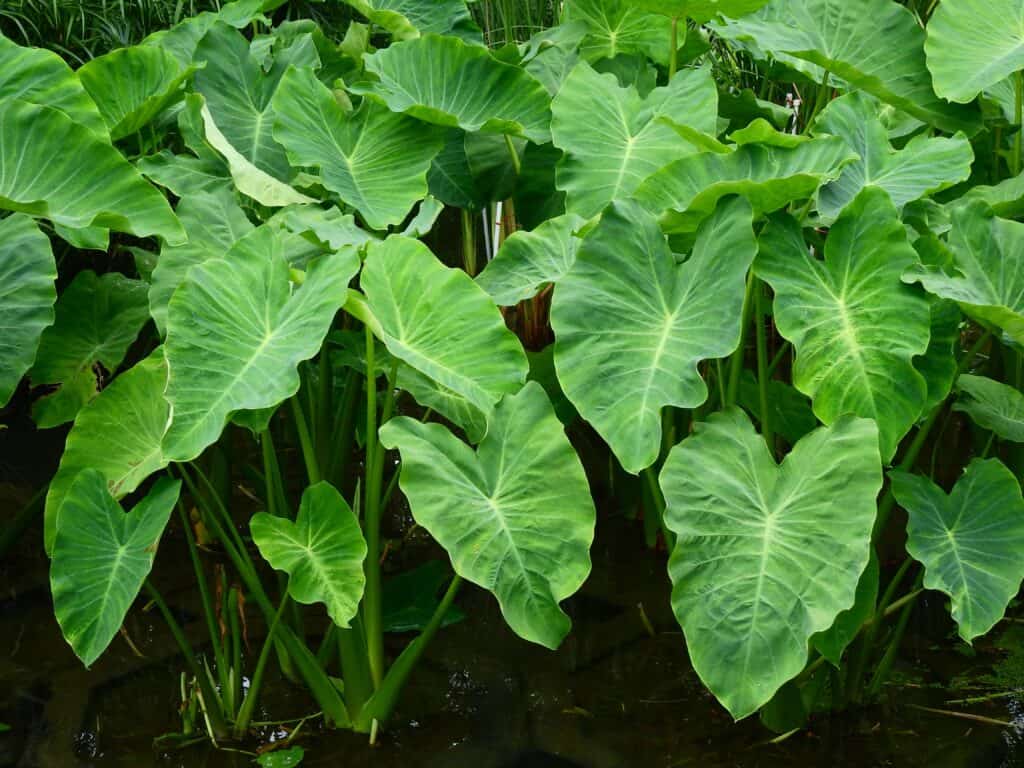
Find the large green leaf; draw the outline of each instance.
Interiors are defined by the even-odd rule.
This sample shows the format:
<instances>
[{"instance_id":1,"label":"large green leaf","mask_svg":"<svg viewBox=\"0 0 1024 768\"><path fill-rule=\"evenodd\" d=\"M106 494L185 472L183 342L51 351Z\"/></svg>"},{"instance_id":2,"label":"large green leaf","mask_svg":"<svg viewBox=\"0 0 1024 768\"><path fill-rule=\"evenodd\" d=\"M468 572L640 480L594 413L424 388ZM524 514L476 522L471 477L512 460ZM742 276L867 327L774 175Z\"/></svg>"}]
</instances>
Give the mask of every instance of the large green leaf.
<instances>
[{"instance_id":1,"label":"large green leaf","mask_svg":"<svg viewBox=\"0 0 1024 768\"><path fill-rule=\"evenodd\" d=\"M57 388L33 403L33 417L40 428L53 427L74 419L80 408L92 399L121 363L128 349L148 319L147 286L143 282L126 278L118 272L98 276L89 269L79 273L57 300L54 324L43 332L35 362L29 374L34 386L49 385Z\"/></svg>"},{"instance_id":2,"label":"large green leaf","mask_svg":"<svg viewBox=\"0 0 1024 768\"><path fill-rule=\"evenodd\" d=\"M1012 74L1024 68L1024 6L1017 0L946 0L940 4L929 20L925 48L927 63L933 77L935 90L939 96L960 103L970 102L981 92Z\"/></svg>"},{"instance_id":3,"label":"large green leaf","mask_svg":"<svg viewBox=\"0 0 1024 768\"><path fill-rule=\"evenodd\" d=\"M363 562L368 552L358 521L340 493L326 481L305 488L295 521L261 512L251 518L250 527L254 541L265 559L276 569L289 574L288 593L301 604L325 603L330 619L338 626L346 629L357 612L365 584Z\"/></svg>"},{"instance_id":4,"label":"large green leaf","mask_svg":"<svg viewBox=\"0 0 1024 768\"><path fill-rule=\"evenodd\" d=\"M890 145L886 129L879 120L876 106L871 98L859 91L831 101L815 122L816 132L840 136L861 158L844 167L840 178L820 189L817 210L830 221L867 186L877 186L886 190L897 208L902 209L905 204L963 181L969 177L974 156L969 141L962 133L952 138L917 136L898 152Z\"/></svg>"},{"instance_id":5,"label":"large green leaf","mask_svg":"<svg viewBox=\"0 0 1024 768\"><path fill-rule=\"evenodd\" d=\"M992 431L1000 437L1015 442L1024 443L1024 394L1013 387L985 377L963 374L958 377L956 386L960 395L952 408L957 411L966 412L978 426Z\"/></svg>"},{"instance_id":6,"label":"large green leaf","mask_svg":"<svg viewBox=\"0 0 1024 768\"><path fill-rule=\"evenodd\" d=\"M735 18L749 14L768 4L769 0L635 0L635 5L652 12L679 19L689 18L699 23L705 23L720 16Z\"/></svg>"},{"instance_id":7,"label":"large green leaf","mask_svg":"<svg viewBox=\"0 0 1024 768\"><path fill-rule=\"evenodd\" d=\"M810 636L830 628L840 612L852 608L859 579L868 563L876 497L882 483L877 431L870 420L845 417L802 438L780 467L742 412L732 408L695 425L695 434L672 449L660 477L667 505L665 522L679 536L668 566L673 585L672 607L685 635L691 661L700 678L737 720L750 714L769 701L778 689L805 667Z\"/></svg>"},{"instance_id":8,"label":"large green leaf","mask_svg":"<svg viewBox=\"0 0 1024 768\"><path fill-rule=\"evenodd\" d=\"M58 513L70 486L79 473L86 469L97 469L106 479L108 491L117 500L135 490L146 478L166 465L160 445L169 418L169 406L163 395L168 373L161 348L150 356L119 376L93 400L81 409L68 436L58 469L50 483L45 502L45 544L47 551L51 552L58 525Z\"/></svg>"},{"instance_id":9,"label":"large green leaf","mask_svg":"<svg viewBox=\"0 0 1024 768\"><path fill-rule=\"evenodd\" d=\"M750 202L756 215L772 212L793 201L811 197L821 184L839 177L842 167L856 158L851 149L837 136L798 142L790 147L757 144L744 144L725 154L707 152L683 158L668 165L647 179L637 190L636 197L651 213L662 214L662 227L669 232L692 232L713 211L718 200L725 195L740 194Z\"/></svg>"},{"instance_id":10,"label":"large green leaf","mask_svg":"<svg viewBox=\"0 0 1024 768\"><path fill-rule=\"evenodd\" d=\"M516 232L503 242L493 259L475 280L499 305L510 306L535 295L544 285L556 282L567 273L574 263L580 240L574 234L585 222L582 218L573 214L567 214L545 222L534 230Z\"/></svg>"},{"instance_id":11,"label":"large green leaf","mask_svg":"<svg viewBox=\"0 0 1024 768\"><path fill-rule=\"evenodd\" d=\"M286 149L289 158L295 165L317 167L324 185L358 211L372 229L383 229L403 221L413 206L427 194L426 174L442 145L441 134L410 117L392 112L378 103L366 98L355 112L348 115L310 69L289 69L273 101L276 118L274 136Z\"/></svg>"},{"instance_id":12,"label":"large green leaf","mask_svg":"<svg viewBox=\"0 0 1024 768\"><path fill-rule=\"evenodd\" d=\"M0 207L51 219L54 223L73 228L100 226L140 236L158 235L173 243L183 240L183 232L164 196L145 181L114 147L87 131L60 111L18 100L0 101Z\"/></svg>"},{"instance_id":13,"label":"large green leaf","mask_svg":"<svg viewBox=\"0 0 1024 768\"><path fill-rule=\"evenodd\" d=\"M716 26L716 31L726 38L753 42L761 50L784 59L791 57L799 63L809 63L843 80L853 88L859 88L919 119L950 131L963 130L972 133L981 125L976 110L950 104L936 96L925 60L924 45L925 34L908 8L890 0L775 0L757 12Z\"/></svg>"},{"instance_id":14,"label":"large green leaf","mask_svg":"<svg viewBox=\"0 0 1024 768\"><path fill-rule=\"evenodd\" d=\"M550 97L542 85L522 69L499 61L486 49L452 37L443 37L432 34L392 45L364 58L366 69L378 78L371 82L352 83L351 89L358 93L366 93L384 102L392 111L408 114L424 121L450 127L459 127L469 132L481 131L522 136L540 144L550 140Z\"/></svg>"},{"instance_id":15,"label":"large green leaf","mask_svg":"<svg viewBox=\"0 0 1024 768\"><path fill-rule=\"evenodd\" d=\"M32 219L22 214L15 214L0 220L0 408L6 405L24 374L34 363L42 332L54 322L54 304L57 298L54 283L57 277L57 268L48 238L38 228Z\"/></svg>"},{"instance_id":16,"label":"large green leaf","mask_svg":"<svg viewBox=\"0 0 1024 768\"><path fill-rule=\"evenodd\" d=\"M284 71L278 67L266 73L250 51L248 42L238 31L219 21L208 31L196 47L195 60L205 62L205 66L196 72L194 80L196 90L204 96L206 105L214 122L227 141L247 161L260 170L281 181L289 181L293 174L284 150L273 138L274 112L272 101Z\"/></svg>"},{"instance_id":17,"label":"large green leaf","mask_svg":"<svg viewBox=\"0 0 1024 768\"><path fill-rule=\"evenodd\" d=\"M709 69L682 71L667 86L655 89L644 100L634 87L620 88L614 75L597 73L586 62L580 62L573 70L552 103L552 142L566 153L557 170L557 186L567 193L566 210L589 218L598 213L611 201L629 198L643 181L671 162L696 152L694 145L682 137L668 120L684 123L694 130L713 135L716 129L717 93Z\"/></svg>"},{"instance_id":18,"label":"large green leaf","mask_svg":"<svg viewBox=\"0 0 1024 768\"><path fill-rule=\"evenodd\" d=\"M213 193L197 193L183 198L178 205L177 213L189 239L182 245L163 245L151 280L148 295L150 312L161 334L166 331L167 306L171 297L192 266L214 258L221 258L242 237L254 228L239 205L234 192L226 188Z\"/></svg>"},{"instance_id":19,"label":"large green leaf","mask_svg":"<svg viewBox=\"0 0 1024 768\"><path fill-rule=\"evenodd\" d=\"M558 604L578 590L591 570L589 549L593 539L595 512L584 470L540 385L530 382L518 394L506 396L494 410L486 434L476 453L441 426L402 417L389 421L379 431L382 445L400 450L402 461L400 485L409 500L414 518L448 551L457 574L495 593L508 625L523 638L556 649L570 629L570 621Z\"/></svg>"},{"instance_id":20,"label":"large green leaf","mask_svg":"<svg viewBox=\"0 0 1024 768\"><path fill-rule=\"evenodd\" d=\"M481 32L474 22L465 0L344 0L371 21L389 31L398 40L414 38L424 34L432 33L457 36L471 42L482 43Z\"/></svg>"},{"instance_id":21,"label":"large green leaf","mask_svg":"<svg viewBox=\"0 0 1024 768\"><path fill-rule=\"evenodd\" d=\"M230 188L232 184L229 168L224 160L211 152L211 156L200 158L185 154L175 154L166 149L155 154L139 158L136 162L136 166L141 173L155 183L168 189L178 197L186 197L192 194L204 192L213 193Z\"/></svg>"},{"instance_id":22,"label":"large green leaf","mask_svg":"<svg viewBox=\"0 0 1024 768\"><path fill-rule=\"evenodd\" d=\"M89 666L101 655L116 634L152 567L158 544L180 490L180 481L161 478L146 496L127 515L109 493L104 475L96 469L84 469L71 483L60 509L60 522L54 541L50 576L55 614L65 638L85 665Z\"/></svg>"},{"instance_id":23,"label":"large green leaf","mask_svg":"<svg viewBox=\"0 0 1024 768\"><path fill-rule=\"evenodd\" d=\"M289 282L289 266L275 245L273 228L261 227L262 247L236 248L225 257L194 265L168 305L166 351L169 373L166 396L172 407L172 422L162 443L165 456L174 461L189 461L218 438L229 416L235 411L264 409L275 406L295 393L300 385L297 364L316 355L336 313L346 300L348 282L358 269L358 258L352 248L324 256L308 266L303 284L294 289Z\"/></svg>"},{"instance_id":24,"label":"large green leaf","mask_svg":"<svg viewBox=\"0 0 1024 768\"><path fill-rule=\"evenodd\" d=\"M445 267L422 242L393 236L383 243L370 246L361 280L378 333L390 353L467 401L485 415L503 395L518 391L527 377L528 364L520 343L508 329L494 302L464 271Z\"/></svg>"},{"instance_id":25,"label":"large green leaf","mask_svg":"<svg viewBox=\"0 0 1024 768\"><path fill-rule=\"evenodd\" d=\"M102 138L107 138L107 129L98 109L73 71L58 54L41 48L20 46L0 34L0 102L16 99L59 110L75 122L85 127Z\"/></svg>"},{"instance_id":26,"label":"large green leaf","mask_svg":"<svg viewBox=\"0 0 1024 768\"><path fill-rule=\"evenodd\" d=\"M587 33L580 46L580 53L587 61L594 62L601 59L614 57L620 53L637 53L645 55L660 63L668 63L670 51L671 23L668 18L645 10L629 0L568 0L564 5L562 22L584 22L587 26Z\"/></svg>"},{"instance_id":27,"label":"large green leaf","mask_svg":"<svg viewBox=\"0 0 1024 768\"><path fill-rule=\"evenodd\" d=\"M890 460L900 440L920 417L927 394L927 383L913 365L914 356L924 354L929 344L930 310L927 298L901 283L901 275L917 258L893 205L884 191L874 187L865 189L842 213L828 233L823 261L808 251L798 222L787 216L773 220L762 234L755 272L770 284L775 293L774 317L779 333L792 342L797 354L792 373L793 384L812 399L814 412L823 423L832 424L846 413L877 420L883 460Z\"/></svg>"},{"instance_id":28,"label":"large green leaf","mask_svg":"<svg viewBox=\"0 0 1024 768\"><path fill-rule=\"evenodd\" d=\"M1024 576L1024 502L1016 476L997 459L974 459L949 495L926 478L903 472L891 472L892 489L896 500L908 512L907 551L925 567L924 587L945 592L951 599L951 614L957 623L960 637L968 643L989 631L1003 616L1009 602L1017 594Z\"/></svg>"},{"instance_id":29,"label":"large green leaf","mask_svg":"<svg viewBox=\"0 0 1024 768\"><path fill-rule=\"evenodd\" d=\"M668 405L691 409L706 401L708 391L696 368L700 361L729 355L739 342L746 274L757 251L749 204L740 197L724 201L701 227L692 256L679 265L652 215L633 202L613 203L582 242L574 266L556 287L551 312L557 374L566 395L582 415L606 440L626 471L637 473L657 460L661 442L661 409Z\"/></svg>"},{"instance_id":30,"label":"large green leaf","mask_svg":"<svg viewBox=\"0 0 1024 768\"><path fill-rule=\"evenodd\" d=\"M1003 328L1017 343L1024 343L1024 223L997 218L986 204L979 200L972 200L953 209L949 246L954 259L950 271L937 264L916 264L907 269L904 280L919 282L930 292L938 296L957 301L965 313L985 322Z\"/></svg>"},{"instance_id":31,"label":"large green leaf","mask_svg":"<svg viewBox=\"0 0 1024 768\"><path fill-rule=\"evenodd\" d=\"M77 74L83 85L96 104L110 132L111 139L116 140L134 134L149 123L167 107L181 96L180 85L193 73L191 68L181 69L176 58L164 49L150 46L135 46L116 50L91 60L78 70Z\"/></svg>"}]
</instances>

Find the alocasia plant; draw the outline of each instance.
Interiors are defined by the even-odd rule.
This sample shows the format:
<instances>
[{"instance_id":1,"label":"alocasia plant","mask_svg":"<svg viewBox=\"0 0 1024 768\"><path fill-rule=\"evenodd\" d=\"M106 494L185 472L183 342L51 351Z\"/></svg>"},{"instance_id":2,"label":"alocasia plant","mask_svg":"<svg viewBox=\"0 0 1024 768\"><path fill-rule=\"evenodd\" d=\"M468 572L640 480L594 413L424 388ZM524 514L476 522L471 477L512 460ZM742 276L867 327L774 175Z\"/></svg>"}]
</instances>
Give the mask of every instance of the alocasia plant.
<instances>
[{"instance_id":1,"label":"alocasia plant","mask_svg":"<svg viewBox=\"0 0 1024 768\"><path fill-rule=\"evenodd\" d=\"M866 702L888 675L920 588L945 592L961 637L969 642L997 624L1022 581L1020 462L1008 444L1024 439L1024 196L1017 91L1023 65L1014 3L944 0L936 5L885 0L567 0L555 27L530 36L509 24L500 48L479 7L457 0L348 0L343 30L275 13L280 0L239 0L73 69L57 55L0 38L0 403L48 428L72 423L42 510L57 620L79 658L91 665L113 639L143 585L171 627L213 739L247 739L268 664L305 685L328 725L378 734L433 637L464 615L452 605L463 581L484 589L518 637L552 650L572 631L570 603L591 572L591 543L603 533L587 477L638 491L647 543L667 549L672 607L696 673L736 719L763 709L767 725L796 697L799 723L817 708ZM200 660L149 575L168 524L187 546L209 644ZM394 563L387 522L397 494L447 558L384 583ZM241 654L246 612L258 612L267 631L251 661ZM416 592L414 609L384 605L398 588ZM389 630L420 633L409 643L383 641ZM894 570L890 551L906 538L905 564ZM218 553L218 591L210 589L210 551Z\"/></svg>"}]
</instances>

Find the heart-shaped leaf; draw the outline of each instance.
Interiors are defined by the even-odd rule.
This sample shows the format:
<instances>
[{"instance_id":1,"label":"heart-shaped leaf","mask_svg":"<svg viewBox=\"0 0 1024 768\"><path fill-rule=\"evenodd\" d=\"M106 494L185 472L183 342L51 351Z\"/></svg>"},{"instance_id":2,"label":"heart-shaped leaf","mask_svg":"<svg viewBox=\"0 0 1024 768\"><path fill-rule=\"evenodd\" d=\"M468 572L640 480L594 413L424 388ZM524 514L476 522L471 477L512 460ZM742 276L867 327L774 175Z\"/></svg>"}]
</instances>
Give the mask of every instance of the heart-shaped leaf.
<instances>
[{"instance_id":1,"label":"heart-shaped leaf","mask_svg":"<svg viewBox=\"0 0 1024 768\"><path fill-rule=\"evenodd\" d=\"M160 446L169 419L169 406L163 395L168 376L162 349L158 349L150 356L116 378L113 383L80 410L68 435L58 468L49 485L45 502L44 519L44 538L47 552L51 552L58 527L58 515L69 488L77 476L86 469L97 469L106 480L108 492L117 500L135 490L146 478L167 465Z\"/></svg>"},{"instance_id":2,"label":"heart-shaped leaf","mask_svg":"<svg viewBox=\"0 0 1024 768\"><path fill-rule=\"evenodd\" d=\"M1024 560L1020 555L1024 542L1024 501L1016 476L997 459L974 459L948 495L926 478L895 471L890 474L894 497L908 513L907 552L925 566L924 587L945 592L951 599L951 614L957 623L960 637L968 643L987 632L1002 618L1010 601L1019 591L1024 574Z\"/></svg>"},{"instance_id":3,"label":"heart-shaped leaf","mask_svg":"<svg viewBox=\"0 0 1024 768\"><path fill-rule=\"evenodd\" d=\"M253 539L263 556L275 569L289 574L288 593L301 604L325 603L330 619L338 626L346 629L357 612L365 584L363 565L367 551L358 520L340 493L328 483L322 481L305 489L295 521L262 512L253 516L250 523Z\"/></svg>"},{"instance_id":4,"label":"heart-shaped leaf","mask_svg":"<svg viewBox=\"0 0 1024 768\"><path fill-rule=\"evenodd\" d=\"M544 285L554 283L563 277L573 265L580 240L573 234L586 222L572 213L547 220L533 231L518 231L505 240L494 257L475 280L499 305L510 306L535 295Z\"/></svg>"},{"instance_id":5,"label":"heart-shaped leaf","mask_svg":"<svg viewBox=\"0 0 1024 768\"><path fill-rule=\"evenodd\" d=\"M883 460L891 459L900 441L921 415L927 394L927 383L913 365L913 357L924 354L929 344L930 308L926 297L902 284L901 273L918 260L895 209L884 190L869 186L845 209L828 233L823 261L808 251L798 222L787 216L774 219L762 233L755 271L775 290L774 317L779 332L794 345L797 355L793 368L793 384L812 399L815 414L824 424L832 424L846 413L877 420Z\"/></svg>"},{"instance_id":6,"label":"heart-shaped leaf","mask_svg":"<svg viewBox=\"0 0 1024 768\"><path fill-rule=\"evenodd\" d=\"M233 249L227 256L194 266L169 302L165 348L169 374L166 396L172 407L172 420L162 446L166 457L175 461L189 461L217 439L232 411L259 410L275 406L299 390L298 363L316 355L336 313L348 295L347 284L358 269L359 261L353 248L323 256L309 265L303 284L293 289L289 282L289 266L275 241L278 236L272 228L260 227L260 242L250 241L249 247Z\"/></svg>"},{"instance_id":7,"label":"heart-shaped leaf","mask_svg":"<svg viewBox=\"0 0 1024 768\"><path fill-rule=\"evenodd\" d=\"M62 112L71 120L87 128L101 138L108 138L107 127L96 106L73 71L58 54L41 48L20 46L0 34L0 101L17 99L34 104L53 108Z\"/></svg>"},{"instance_id":8,"label":"heart-shaped leaf","mask_svg":"<svg viewBox=\"0 0 1024 768\"><path fill-rule=\"evenodd\" d=\"M580 54L589 62L614 57L621 53L631 53L642 54L658 62L667 62L670 54L671 22L665 17L645 10L630 0L568 0L564 5L562 22L584 22L587 26L587 32L580 46Z\"/></svg>"},{"instance_id":9,"label":"heart-shaped leaf","mask_svg":"<svg viewBox=\"0 0 1024 768\"><path fill-rule=\"evenodd\" d=\"M14 99L0 101L0 144L4 149L0 164L0 208L27 213L70 228L104 227L142 237L157 235L170 242L182 242L184 234L167 201L159 191L147 183L114 147L55 109Z\"/></svg>"},{"instance_id":10,"label":"heart-shaped leaf","mask_svg":"<svg viewBox=\"0 0 1024 768\"><path fill-rule=\"evenodd\" d=\"M127 515L109 493L103 472L86 468L72 481L62 504L53 548L50 575L55 614L65 638L85 665L90 666L105 650L122 625L125 616L151 570L158 543L180 491L181 482L162 477L144 498Z\"/></svg>"},{"instance_id":11,"label":"heart-shaped leaf","mask_svg":"<svg viewBox=\"0 0 1024 768\"><path fill-rule=\"evenodd\" d=\"M54 304L57 298L54 283L57 277L57 268L48 238L38 228L32 219L22 214L15 214L0 220L0 408L6 405L24 374L33 365L43 331L54 322Z\"/></svg>"},{"instance_id":12,"label":"heart-shaped leaf","mask_svg":"<svg viewBox=\"0 0 1024 768\"><path fill-rule=\"evenodd\" d=\"M662 215L662 228L669 233L692 233L714 209L719 199L730 194L740 194L750 202L756 217L779 209L793 201L812 197L821 184L839 178L842 167L857 157L840 138L830 137L797 142L789 147L757 143L746 143L725 154L708 152L689 156L671 163L647 179L637 190L636 197L651 213Z\"/></svg>"},{"instance_id":13,"label":"heart-shaped leaf","mask_svg":"<svg viewBox=\"0 0 1024 768\"><path fill-rule=\"evenodd\" d=\"M361 278L361 286L366 295L378 335L390 353L461 398L485 415L502 396L519 390L526 378L528 364L520 343L508 329L494 302L463 270L446 268L423 243L406 238L392 237L383 243L370 246ZM455 415L449 408L443 415L454 419Z\"/></svg>"},{"instance_id":14,"label":"heart-shaped leaf","mask_svg":"<svg viewBox=\"0 0 1024 768\"><path fill-rule=\"evenodd\" d=\"M352 83L353 92L369 94L382 101L394 112L405 113L424 121L450 127L459 127L468 132L478 131L523 136L537 143L550 141L550 98L542 85L522 69L499 61L485 48L451 37L431 35L395 44L364 58L366 70L378 78L372 82Z\"/></svg>"},{"instance_id":15,"label":"heart-shaped leaf","mask_svg":"<svg viewBox=\"0 0 1024 768\"><path fill-rule=\"evenodd\" d=\"M982 91L1024 68L1024 7L1016 0L953 0L940 3L929 20L925 50L936 93L943 98L962 103L970 102Z\"/></svg>"},{"instance_id":16,"label":"heart-shaped leaf","mask_svg":"<svg viewBox=\"0 0 1024 768\"><path fill-rule=\"evenodd\" d=\"M988 206L980 200L972 200L953 209L949 248L953 256L952 269L948 270L939 264L916 264L907 269L904 279L909 282L918 281L932 294L958 302L965 313L985 322L1000 327L1019 343L1024 343L1024 223L997 218Z\"/></svg>"},{"instance_id":17,"label":"heart-shaped leaf","mask_svg":"<svg viewBox=\"0 0 1024 768\"><path fill-rule=\"evenodd\" d=\"M868 563L876 497L882 483L877 430L870 420L845 417L802 438L779 467L763 441L740 410L731 408L695 425L695 434L672 449L660 476L667 507L665 521L678 538L668 566L673 585L672 607L685 635L691 661L700 678L737 720L747 716L768 702L778 689L805 667L810 636L830 628L841 611L852 608L859 579Z\"/></svg>"},{"instance_id":18,"label":"heart-shaped leaf","mask_svg":"<svg viewBox=\"0 0 1024 768\"><path fill-rule=\"evenodd\" d=\"M981 427L992 431L1001 438L1015 442L1024 443L1024 394L1013 387L986 377L963 374L957 378L956 386L959 395L953 407L954 410L967 413L975 424Z\"/></svg>"},{"instance_id":19,"label":"heart-shaped leaf","mask_svg":"<svg viewBox=\"0 0 1024 768\"><path fill-rule=\"evenodd\" d=\"M96 396L101 387L120 365L128 349L148 319L147 286L143 282L126 278L118 272L98 276L89 269L79 273L56 302L55 323L43 332L36 359L30 373L33 386L50 385L58 387L33 404L33 417L40 428L53 427L74 419L80 408Z\"/></svg>"},{"instance_id":20,"label":"heart-shaped leaf","mask_svg":"<svg viewBox=\"0 0 1024 768\"><path fill-rule=\"evenodd\" d=\"M475 452L440 425L401 417L387 422L379 431L382 445L400 450L402 461L400 485L409 500L414 518L449 552L456 573L495 594L508 625L522 638L556 649L570 629L570 621L558 604L578 590L590 572L589 550L594 534L595 512L583 468L539 383L528 383L518 394L506 396L493 411L486 435Z\"/></svg>"},{"instance_id":21,"label":"heart-shaped leaf","mask_svg":"<svg viewBox=\"0 0 1024 768\"><path fill-rule=\"evenodd\" d=\"M158 328L162 333L166 332L167 303L191 267L210 259L222 257L242 237L254 229L237 201L235 193L226 187L212 193L198 193L185 197L180 201L176 212L189 238L183 245L163 245L152 278L148 294L150 312Z\"/></svg>"},{"instance_id":22,"label":"heart-shaped leaf","mask_svg":"<svg viewBox=\"0 0 1024 768\"><path fill-rule=\"evenodd\" d=\"M915 17L907 8L890 0L860 0L854 4L847 0L775 0L753 14L713 26L716 32L728 39L753 42L760 51L774 55L786 63L794 62L820 81L823 71L842 79L852 88L859 88L921 120L950 131L963 130L970 134L980 127L977 111L958 105L952 105L936 96L925 60L924 34Z\"/></svg>"},{"instance_id":23,"label":"heart-shaped leaf","mask_svg":"<svg viewBox=\"0 0 1024 768\"><path fill-rule=\"evenodd\" d=\"M708 391L696 368L700 361L729 355L738 345L746 276L757 250L749 204L739 197L723 201L699 231L693 254L680 265L652 216L634 202L613 203L580 245L574 265L556 288L550 317L555 334L555 366L565 394L583 416L605 439L625 469L635 474L657 460L661 442L661 409L668 405L692 409L707 400Z\"/></svg>"},{"instance_id":24,"label":"heart-shaped leaf","mask_svg":"<svg viewBox=\"0 0 1024 768\"><path fill-rule=\"evenodd\" d=\"M274 114L272 102L285 69L277 66L266 73L250 51L248 42L242 34L228 25L218 21L211 28L196 47L195 60L206 64L195 74L195 90L205 98L205 104L214 122L226 141L250 164L280 181L289 181L293 174L284 150L273 138Z\"/></svg>"},{"instance_id":25,"label":"heart-shaped leaf","mask_svg":"<svg viewBox=\"0 0 1024 768\"><path fill-rule=\"evenodd\" d=\"M276 115L274 136L286 149L289 159L298 166L311 166L319 169L322 184L359 212L371 229L383 229L403 221L413 206L427 195L426 174L442 145L441 132L431 130L415 119L392 112L382 105L366 98L352 114L346 114L327 87L308 69L291 69L285 74L273 102Z\"/></svg>"},{"instance_id":26,"label":"heart-shaped leaf","mask_svg":"<svg viewBox=\"0 0 1024 768\"><path fill-rule=\"evenodd\" d=\"M893 149L889 142L887 131L878 118L877 107L864 93L856 92L831 101L815 122L816 132L841 137L861 158L845 166L839 179L821 188L818 200L818 210L829 222L867 186L877 186L886 190L895 206L900 209L909 202L949 187L969 178L974 157L970 144L962 133L952 138L919 136L912 139L900 150Z\"/></svg>"},{"instance_id":27,"label":"heart-shaped leaf","mask_svg":"<svg viewBox=\"0 0 1024 768\"><path fill-rule=\"evenodd\" d=\"M716 128L717 92L708 69L681 71L667 86L656 89L643 99L633 87L621 88L612 74L599 74L582 61L572 71L552 103L553 118L551 126L553 143L566 153L557 170L557 186L567 193L566 210L588 218L597 214L611 201L630 198L643 181L671 162L696 152L694 144L684 139L669 120L685 125L695 131L713 135Z\"/></svg>"},{"instance_id":28,"label":"heart-shaped leaf","mask_svg":"<svg viewBox=\"0 0 1024 768\"><path fill-rule=\"evenodd\" d=\"M147 125L167 107L182 96L180 85L193 73L191 68L182 69L172 54L160 48L148 46L135 46L118 49L89 61L77 71L77 75L100 111L113 141L134 134Z\"/></svg>"}]
</instances>

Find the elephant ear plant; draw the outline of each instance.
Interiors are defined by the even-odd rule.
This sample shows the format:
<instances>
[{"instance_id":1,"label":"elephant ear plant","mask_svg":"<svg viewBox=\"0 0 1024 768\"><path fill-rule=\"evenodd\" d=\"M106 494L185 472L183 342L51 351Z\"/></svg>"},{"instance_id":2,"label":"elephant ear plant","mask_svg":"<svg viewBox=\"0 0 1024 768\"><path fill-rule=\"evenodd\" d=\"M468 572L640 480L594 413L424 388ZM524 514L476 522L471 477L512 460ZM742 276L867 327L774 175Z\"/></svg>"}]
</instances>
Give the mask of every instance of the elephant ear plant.
<instances>
[{"instance_id":1,"label":"elephant ear plant","mask_svg":"<svg viewBox=\"0 0 1024 768\"><path fill-rule=\"evenodd\" d=\"M142 589L165 617L189 670L184 695L215 742L246 738L269 665L308 689L328 725L377 735L431 640L457 614L452 604L464 580L492 594L511 630L527 641L556 650L573 627L564 603L586 582L597 519L584 466L568 434L601 444L591 477L607 471L639 492L648 542L666 546L672 605L696 673L735 719L759 712L770 728L798 728L815 710L863 704L881 691L921 590L944 592L961 637L969 643L999 622L1024 577L1018 443L1024 440L1024 302L1024 214L1020 135L1023 58L1004 18L1022 12L1018 2L936 4L833 0L566 0L559 26L492 52L464 3L351 2L356 19L337 40L308 20L272 24L279 0L238 0L73 70L54 54L0 40L0 402L30 409L39 429L72 425L43 506L55 615L73 651L89 666L106 650ZM190 555L207 635L200 655L150 576L169 525ZM409 595L385 588L391 550L384 524L398 493L451 562L400 575ZM250 660L242 651L243 610L262 616L266 639ZM966 450L947 449L954 419L969 425ZM805 96L796 113L772 103L797 86ZM1007 89L1016 91L1013 120L994 107ZM383 640L391 630L418 633L405 646ZM971 58L990 48L1001 51L998 66ZM230 565L213 569L210 549Z\"/></svg>"}]
</instances>

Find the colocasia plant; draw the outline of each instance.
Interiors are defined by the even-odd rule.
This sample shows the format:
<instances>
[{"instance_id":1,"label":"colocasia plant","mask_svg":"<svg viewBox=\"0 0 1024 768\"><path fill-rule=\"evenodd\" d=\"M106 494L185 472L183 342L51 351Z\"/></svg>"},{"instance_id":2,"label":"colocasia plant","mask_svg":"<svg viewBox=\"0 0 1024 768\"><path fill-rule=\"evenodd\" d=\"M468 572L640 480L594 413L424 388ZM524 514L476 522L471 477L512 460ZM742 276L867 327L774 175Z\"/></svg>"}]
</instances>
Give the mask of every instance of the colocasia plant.
<instances>
[{"instance_id":1,"label":"colocasia plant","mask_svg":"<svg viewBox=\"0 0 1024 768\"><path fill-rule=\"evenodd\" d=\"M54 610L67 641L87 666L103 654L141 591L164 613L189 669L185 697L198 703L214 740L246 738L268 664L309 689L329 725L374 734L385 724L426 646L449 620L461 581L488 590L522 640L557 649L572 628L562 604L587 580L596 520L587 474L565 428L608 447L588 473L635 477L648 541L667 547L672 606L696 673L735 719L759 712L770 727L793 727L817 709L867 703L887 678L916 598L925 589L945 594L960 636L969 643L999 622L1024 577L1024 455L1024 223L1021 129L1024 3L1020 0L637 0L565 0L557 26L491 49L464 0L349 0L357 19L335 40L309 19L272 23L279 0L240 0L73 68L55 54L0 39L0 403L28 404L40 430L72 425L44 502ZM451 560L404 581L415 608L398 621L384 603L382 522L398 493ZM171 517L187 542L209 635L209 653L197 655L149 576ZM243 661L238 614L247 605L268 627L262 650ZM400 654L385 653L385 632L419 632ZM951 420L970 425L966 449L949 438Z\"/></svg>"}]
</instances>

